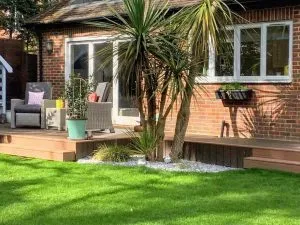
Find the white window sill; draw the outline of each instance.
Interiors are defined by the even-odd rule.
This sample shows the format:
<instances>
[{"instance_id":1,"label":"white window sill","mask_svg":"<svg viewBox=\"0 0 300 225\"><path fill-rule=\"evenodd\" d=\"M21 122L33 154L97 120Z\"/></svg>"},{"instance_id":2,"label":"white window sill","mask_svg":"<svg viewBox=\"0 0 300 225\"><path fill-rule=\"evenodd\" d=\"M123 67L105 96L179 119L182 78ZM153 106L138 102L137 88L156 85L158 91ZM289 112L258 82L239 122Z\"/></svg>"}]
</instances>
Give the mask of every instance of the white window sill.
<instances>
[{"instance_id":1,"label":"white window sill","mask_svg":"<svg viewBox=\"0 0 300 225\"><path fill-rule=\"evenodd\" d=\"M284 78L279 77L275 77L267 79L255 78L257 79L251 78L253 79L248 78L241 80L243 79L234 79L231 77L221 77L213 78L197 77L196 80L196 84L211 84L230 83L241 83L268 84L268 83L273 84L288 84L292 83L292 78L290 77L282 77Z\"/></svg>"}]
</instances>

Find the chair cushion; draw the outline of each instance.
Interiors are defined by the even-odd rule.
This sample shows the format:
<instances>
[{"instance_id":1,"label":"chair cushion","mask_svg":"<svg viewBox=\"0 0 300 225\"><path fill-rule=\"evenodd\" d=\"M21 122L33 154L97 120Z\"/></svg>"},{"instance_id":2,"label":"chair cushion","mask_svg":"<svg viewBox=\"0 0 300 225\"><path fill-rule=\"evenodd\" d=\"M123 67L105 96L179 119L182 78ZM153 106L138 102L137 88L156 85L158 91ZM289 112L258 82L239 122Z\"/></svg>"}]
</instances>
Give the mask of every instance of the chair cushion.
<instances>
[{"instance_id":1,"label":"chair cushion","mask_svg":"<svg viewBox=\"0 0 300 225\"><path fill-rule=\"evenodd\" d=\"M98 101L99 102L106 102L107 100L110 89L110 84L107 82L102 82L97 85L96 92L97 96L99 96Z\"/></svg>"},{"instance_id":2,"label":"chair cushion","mask_svg":"<svg viewBox=\"0 0 300 225\"><path fill-rule=\"evenodd\" d=\"M15 108L15 112L18 113L41 113L41 105L30 105L27 104L23 105L17 105Z\"/></svg>"},{"instance_id":3,"label":"chair cushion","mask_svg":"<svg viewBox=\"0 0 300 225\"><path fill-rule=\"evenodd\" d=\"M32 92L44 92L44 94L43 98L46 99L52 99L52 87L51 83L47 82L29 82L26 84L25 99L25 104L28 104L29 95L29 91Z\"/></svg>"},{"instance_id":4,"label":"chair cushion","mask_svg":"<svg viewBox=\"0 0 300 225\"><path fill-rule=\"evenodd\" d=\"M100 96L96 96L98 95L94 92L88 95L88 101L91 102L97 102L99 97Z\"/></svg>"},{"instance_id":5,"label":"chair cushion","mask_svg":"<svg viewBox=\"0 0 300 225\"><path fill-rule=\"evenodd\" d=\"M44 94L44 92L30 92L29 90L28 95L29 93L28 97L29 95L28 101L28 105L41 105L43 100Z\"/></svg>"}]
</instances>

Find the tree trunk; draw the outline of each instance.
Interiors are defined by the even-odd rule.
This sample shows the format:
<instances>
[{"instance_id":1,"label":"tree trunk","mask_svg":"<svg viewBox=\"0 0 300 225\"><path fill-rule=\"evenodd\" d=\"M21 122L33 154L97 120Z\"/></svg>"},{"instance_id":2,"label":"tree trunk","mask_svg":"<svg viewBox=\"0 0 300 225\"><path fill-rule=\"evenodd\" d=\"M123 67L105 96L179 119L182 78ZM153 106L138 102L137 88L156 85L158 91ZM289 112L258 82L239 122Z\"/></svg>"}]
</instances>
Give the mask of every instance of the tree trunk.
<instances>
[{"instance_id":1,"label":"tree trunk","mask_svg":"<svg viewBox=\"0 0 300 225\"><path fill-rule=\"evenodd\" d=\"M146 128L147 125L146 122L144 108L144 96L143 81L142 76L140 73L137 77L137 97L138 107L140 115L140 125L145 128Z\"/></svg>"},{"instance_id":2,"label":"tree trunk","mask_svg":"<svg viewBox=\"0 0 300 225\"><path fill-rule=\"evenodd\" d=\"M171 157L174 162L178 161L180 154L182 153L184 141L185 136L189 121L191 100L193 95L193 90L195 82L195 72L191 71L189 79L189 84L186 84L185 90L186 92L183 96L181 105L177 116L177 120L175 129L175 133L171 150Z\"/></svg>"},{"instance_id":3,"label":"tree trunk","mask_svg":"<svg viewBox=\"0 0 300 225\"><path fill-rule=\"evenodd\" d=\"M163 161L164 151L163 153L164 148L165 128L166 119L165 118L162 118L158 121L157 126L156 132L157 144L157 152L156 159L159 161Z\"/></svg>"},{"instance_id":4,"label":"tree trunk","mask_svg":"<svg viewBox=\"0 0 300 225\"><path fill-rule=\"evenodd\" d=\"M156 128L157 148L157 156L156 160L161 161L163 161L164 151L163 153L164 147L165 127L166 121L166 117L164 114L168 91L169 88L168 83L170 79L170 71L167 70L165 73L162 88L164 88L162 92L160 97L159 112L159 116ZM169 103L172 104L172 103L173 102ZM165 113L168 114L168 112Z\"/></svg>"}]
</instances>

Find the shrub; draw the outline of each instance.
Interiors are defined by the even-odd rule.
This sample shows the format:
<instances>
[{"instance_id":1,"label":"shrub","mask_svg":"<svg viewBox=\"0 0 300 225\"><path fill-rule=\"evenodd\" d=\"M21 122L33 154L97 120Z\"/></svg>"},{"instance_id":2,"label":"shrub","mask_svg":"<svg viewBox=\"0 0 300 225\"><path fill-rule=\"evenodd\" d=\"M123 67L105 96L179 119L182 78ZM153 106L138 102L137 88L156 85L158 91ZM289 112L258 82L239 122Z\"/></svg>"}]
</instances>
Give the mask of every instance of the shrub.
<instances>
[{"instance_id":1,"label":"shrub","mask_svg":"<svg viewBox=\"0 0 300 225\"><path fill-rule=\"evenodd\" d=\"M87 103L87 97L91 90L92 86L87 79L85 79L81 78L79 74L75 74L70 76L70 78L67 82L66 80L64 98L66 99L67 103L67 115L68 119L86 119Z\"/></svg>"},{"instance_id":2,"label":"shrub","mask_svg":"<svg viewBox=\"0 0 300 225\"><path fill-rule=\"evenodd\" d=\"M110 145L102 144L104 145L100 145L93 155L93 159L94 159L102 161L123 162L128 161L130 157L131 153L131 149L125 146L116 145Z\"/></svg>"},{"instance_id":3,"label":"shrub","mask_svg":"<svg viewBox=\"0 0 300 225\"><path fill-rule=\"evenodd\" d=\"M220 89L225 91L240 90L248 90L247 86L243 85L239 83L229 83L231 84L226 84L222 85Z\"/></svg>"},{"instance_id":4,"label":"shrub","mask_svg":"<svg viewBox=\"0 0 300 225\"><path fill-rule=\"evenodd\" d=\"M143 131L137 134L131 131L128 131L128 135L131 137L131 142L130 146L134 149L133 150L132 152L136 154L142 154L146 156L147 158L151 157L151 154L156 151L156 146L157 140L155 135L150 131L146 129L143 130Z\"/></svg>"}]
</instances>

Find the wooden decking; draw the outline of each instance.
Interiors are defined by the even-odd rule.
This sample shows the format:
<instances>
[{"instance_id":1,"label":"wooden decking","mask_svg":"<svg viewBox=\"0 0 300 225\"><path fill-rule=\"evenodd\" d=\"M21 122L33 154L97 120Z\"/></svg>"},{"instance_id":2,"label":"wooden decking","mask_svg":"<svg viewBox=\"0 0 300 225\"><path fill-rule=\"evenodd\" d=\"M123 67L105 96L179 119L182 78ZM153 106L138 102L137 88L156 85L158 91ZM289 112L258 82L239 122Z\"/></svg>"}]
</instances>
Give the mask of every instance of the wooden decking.
<instances>
[{"instance_id":1,"label":"wooden decking","mask_svg":"<svg viewBox=\"0 0 300 225\"><path fill-rule=\"evenodd\" d=\"M298 142L294 141L272 140L268 139L250 138L233 138L235 137L229 138L222 138L209 136L191 135L187 135L184 142L201 143L218 145L227 146L240 147L249 148L253 148L274 149L280 150L284 149L288 149L298 151L300 151L300 141ZM171 141L173 137L171 134L167 134L166 139L167 141Z\"/></svg>"},{"instance_id":2,"label":"wooden decking","mask_svg":"<svg viewBox=\"0 0 300 225\"><path fill-rule=\"evenodd\" d=\"M300 173L300 142L262 139L223 138L203 136L193 135L188 135L185 140L185 155L189 159L202 161L208 163L214 163L219 165L248 168L256 168L269 169L292 172ZM171 143L172 135L167 135L166 141ZM186 153L188 148L189 152Z\"/></svg>"},{"instance_id":3,"label":"wooden decking","mask_svg":"<svg viewBox=\"0 0 300 225\"><path fill-rule=\"evenodd\" d=\"M271 169L294 172L300 173L300 142L259 139L223 138L194 135L187 135L185 139L184 155L185 159L194 160L226 166L248 168L256 168ZM101 143L112 143L125 144L129 142L129 138L125 133L126 129L116 129L116 133L111 134L107 132L94 133L93 139L89 140L72 141L67 139L67 133L55 130L25 129L11 129L7 126L0 125L0 153L51 160L64 161L73 161L91 154ZM172 135L167 134L165 140L165 155L169 154L171 143L172 145Z\"/></svg>"},{"instance_id":4,"label":"wooden decking","mask_svg":"<svg viewBox=\"0 0 300 225\"><path fill-rule=\"evenodd\" d=\"M103 132L95 133L91 140L83 140L75 141L67 139L67 133L65 132L54 130L26 129L13 129L3 126L0 129L0 153L29 157L60 161L72 161L86 156L93 152L101 143L124 143L128 142L128 138L124 132L124 129L116 129L116 133L111 134L107 132Z\"/></svg>"}]
</instances>

